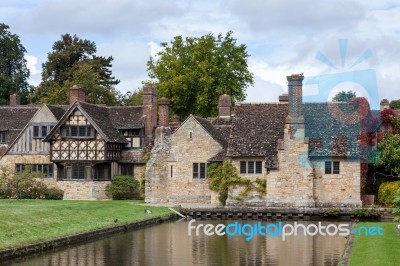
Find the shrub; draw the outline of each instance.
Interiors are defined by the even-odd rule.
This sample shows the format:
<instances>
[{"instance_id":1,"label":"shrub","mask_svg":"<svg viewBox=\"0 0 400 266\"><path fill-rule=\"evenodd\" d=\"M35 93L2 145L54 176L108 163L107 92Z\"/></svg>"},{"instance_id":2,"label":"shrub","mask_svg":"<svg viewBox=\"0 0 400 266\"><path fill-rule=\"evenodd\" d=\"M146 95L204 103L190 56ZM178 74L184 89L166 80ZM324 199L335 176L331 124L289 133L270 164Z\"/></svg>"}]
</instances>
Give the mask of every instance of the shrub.
<instances>
[{"instance_id":1,"label":"shrub","mask_svg":"<svg viewBox=\"0 0 400 266\"><path fill-rule=\"evenodd\" d=\"M37 172L33 172L29 169L25 169L24 171L17 173L8 169L4 168L1 170L2 174L0 176L0 198L23 199L57 199L61 200L63 197L63 191L59 189L55 188L49 188L42 180L44 174Z\"/></svg>"},{"instance_id":2,"label":"shrub","mask_svg":"<svg viewBox=\"0 0 400 266\"><path fill-rule=\"evenodd\" d=\"M363 219L368 218L372 218L379 217L379 215L380 215L378 210L371 208L359 208L361 209L356 209L353 211L353 215L358 218Z\"/></svg>"},{"instance_id":3,"label":"shrub","mask_svg":"<svg viewBox=\"0 0 400 266\"><path fill-rule=\"evenodd\" d=\"M400 220L400 189L398 189L395 196L394 201L395 207L396 207L394 211L395 217L395 218L397 221Z\"/></svg>"},{"instance_id":4,"label":"shrub","mask_svg":"<svg viewBox=\"0 0 400 266\"><path fill-rule=\"evenodd\" d=\"M145 187L146 181L145 170L140 176L139 181L139 185L140 187L139 192L140 192L140 196L143 200L145 197Z\"/></svg>"},{"instance_id":5,"label":"shrub","mask_svg":"<svg viewBox=\"0 0 400 266\"><path fill-rule=\"evenodd\" d=\"M400 187L400 181L396 181L394 182L385 182L380 185L378 192L378 199L381 204L386 207L392 208L395 207L394 200L396 193Z\"/></svg>"},{"instance_id":6,"label":"shrub","mask_svg":"<svg viewBox=\"0 0 400 266\"><path fill-rule=\"evenodd\" d=\"M116 200L133 199L138 198L138 193L137 189L140 183L131 176L114 176L112 179L111 184L108 184L105 189L105 192L107 196L112 196L112 198Z\"/></svg>"}]
</instances>

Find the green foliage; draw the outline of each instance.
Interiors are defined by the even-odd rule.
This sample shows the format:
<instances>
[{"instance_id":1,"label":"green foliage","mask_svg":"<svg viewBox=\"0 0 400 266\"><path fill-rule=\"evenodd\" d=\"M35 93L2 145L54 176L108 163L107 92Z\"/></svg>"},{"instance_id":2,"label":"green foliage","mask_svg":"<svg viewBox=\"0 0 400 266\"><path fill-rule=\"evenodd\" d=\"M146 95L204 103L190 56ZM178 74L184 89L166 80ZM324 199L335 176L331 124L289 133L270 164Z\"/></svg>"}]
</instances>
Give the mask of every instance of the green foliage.
<instances>
[{"instance_id":1,"label":"green foliage","mask_svg":"<svg viewBox=\"0 0 400 266\"><path fill-rule=\"evenodd\" d=\"M321 216L324 217L338 217L340 213L340 210L337 208L330 208L321 213Z\"/></svg>"},{"instance_id":2,"label":"green foliage","mask_svg":"<svg viewBox=\"0 0 400 266\"><path fill-rule=\"evenodd\" d=\"M28 80L30 73L27 67L27 62L24 57L26 50L20 42L19 36L12 34L9 30L9 26L2 23L0 23L0 105L8 104L10 95L16 93L21 96L21 101L23 104L27 103L27 98L30 88L28 82Z\"/></svg>"},{"instance_id":3,"label":"green foliage","mask_svg":"<svg viewBox=\"0 0 400 266\"><path fill-rule=\"evenodd\" d=\"M122 101L123 105L128 106L141 106L143 102L143 89L141 88L136 89L138 90L132 91L134 92L129 91L124 95Z\"/></svg>"},{"instance_id":4,"label":"green foliage","mask_svg":"<svg viewBox=\"0 0 400 266\"><path fill-rule=\"evenodd\" d=\"M224 37L220 34L216 37L210 34L199 37L187 37L177 36L169 43L161 43L163 50L158 53L156 58L150 58L147 63L148 69L148 74L151 80L147 82L157 85L158 92L161 97L165 97L171 99L171 111L184 119L191 114L199 115L205 117L215 115L219 96L225 94L231 95L233 102L244 100L246 95L244 91L249 85L253 85L253 74L248 70L247 59L249 57L244 44L237 45L230 30Z\"/></svg>"},{"instance_id":5,"label":"green foliage","mask_svg":"<svg viewBox=\"0 0 400 266\"><path fill-rule=\"evenodd\" d=\"M111 184L108 184L105 188L105 192L107 196L112 196L113 199L118 200L133 199L137 198L137 189L140 183L131 176L114 176L112 179Z\"/></svg>"},{"instance_id":6,"label":"green foliage","mask_svg":"<svg viewBox=\"0 0 400 266\"><path fill-rule=\"evenodd\" d=\"M360 219L366 219L375 218L380 216L379 211L373 208L359 208L354 210L353 213L354 216Z\"/></svg>"},{"instance_id":7,"label":"green foliage","mask_svg":"<svg viewBox=\"0 0 400 266\"><path fill-rule=\"evenodd\" d=\"M247 196L249 192L255 189L259 194L260 197L262 197L266 190L266 180L259 178L256 179L255 184L248 179L238 176L237 170L228 160L224 160L222 164L212 163L208 168L207 173L207 177L209 180L209 187L210 189L219 193L219 201L225 206L228 195L229 187L233 185L239 185L244 186L236 199L241 200Z\"/></svg>"},{"instance_id":8,"label":"green foliage","mask_svg":"<svg viewBox=\"0 0 400 266\"><path fill-rule=\"evenodd\" d=\"M400 134L386 134L382 142L378 143L378 148L380 152L380 157L377 161L376 165L380 165L384 166L386 170L390 172L394 172L396 175L400 174Z\"/></svg>"},{"instance_id":9,"label":"green foliage","mask_svg":"<svg viewBox=\"0 0 400 266\"><path fill-rule=\"evenodd\" d=\"M396 192L394 200L395 210L394 209L395 218L398 220L400 220L400 187Z\"/></svg>"},{"instance_id":10,"label":"green foliage","mask_svg":"<svg viewBox=\"0 0 400 266\"><path fill-rule=\"evenodd\" d=\"M140 176L139 180L140 192L140 198L144 199L145 197L145 188L146 180L145 171L143 171L143 172Z\"/></svg>"},{"instance_id":11,"label":"green foliage","mask_svg":"<svg viewBox=\"0 0 400 266\"><path fill-rule=\"evenodd\" d=\"M63 191L57 188L49 187L42 181L43 175L41 172L32 172L28 167L22 172L16 173L7 168L3 168L1 171L2 173L0 176L0 198L21 199L50 199L61 200L63 197Z\"/></svg>"},{"instance_id":12,"label":"green foliage","mask_svg":"<svg viewBox=\"0 0 400 266\"><path fill-rule=\"evenodd\" d=\"M86 102L97 104L100 103L110 105L118 105L120 96L113 86L120 82L113 77L110 69L113 58L109 57L96 56L96 47L95 43L88 40L83 40L74 35L65 34L61 36L61 40L55 42L53 46L53 51L49 53L47 61L43 64L42 81L38 87L34 90L31 96L31 100L36 103L43 102L55 104L68 104L69 100L68 93L70 86L77 85L86 89Z\"/></svg>"},{"instance_id":13,"label":"green foliage","mask_svg":"<svg viewBox=\"0 0 400 266\"><path fill-rule=\"evenodd\" d=\"M400 181L395 181L393 182L386 182L382 183L379 187L378 194L378 199L381 204L386 207L391 208L395 207L395 203L394 202L396 194L400 187Z\"/></svg>"},{"instance_id":14,"label":"green foliage","mask_svg":"<svg viewBox=\"0 0 400 266\"><path fill-rule=\"evenodd\" d=\"M347 102L351 99L355 97L356 97L356 93L352 91L341 91L334 96L332 100L334 101L341 102Z\"/></svg>"},{"instance_id":15,"label":"green foliage","mask_svg":"<svg viewBox=\"0 0 400 266\"><path fill-rule=\"evenodd\" d=\"M391 107L389 108L396 109L400 109L400 99L396 100L392 100L389 105Z\"/></svg>"}]
</instances>

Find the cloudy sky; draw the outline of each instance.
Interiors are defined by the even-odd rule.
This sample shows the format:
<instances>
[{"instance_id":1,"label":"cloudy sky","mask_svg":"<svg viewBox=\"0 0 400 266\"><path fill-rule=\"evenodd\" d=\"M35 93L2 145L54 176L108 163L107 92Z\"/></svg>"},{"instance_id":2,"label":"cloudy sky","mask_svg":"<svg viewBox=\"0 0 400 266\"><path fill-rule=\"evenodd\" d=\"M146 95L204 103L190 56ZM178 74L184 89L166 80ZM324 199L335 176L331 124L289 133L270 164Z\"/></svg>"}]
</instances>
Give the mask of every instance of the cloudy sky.
<instances>
[{"instance_id":1,"label":"cloudy sky","mask_svg":"<svg viewBox=\"0 0 400 266\"><path fill-rule=\"evenodd\" d=\"M20 36L22 43L27 50L27 58L31 72L30 84L37 85L41 79L41 64L45 61L55 41L59 40L62 34L69 33L96 42L99 55L114 57L112 72L121 82L116 88L123 92L141 87L141 81L147 80L146 62L150 56L159 50L159 43L169 41L176 35L191 36L199 36L209 33L217 35L232 30L238 43L247 45L248 51L251 56L248 62L250 70L254 73L255 85L247 89L247 102L272 102L277 101L278 96L286 91L286 76L293 73L303 73L306 78L304 92L306 99L319 95L321 100L325 100L341 90L353 90L360 96L365 96L376 102L383 98L391 100L400 98L399 88L400 80L399 70L400 48L400 1L346 0L331 1L325 0L298 0L294 1L270 0L174 0L67 0L0 0L1 22L10 26L11 32Z\"/></svg>"}]
</instances>

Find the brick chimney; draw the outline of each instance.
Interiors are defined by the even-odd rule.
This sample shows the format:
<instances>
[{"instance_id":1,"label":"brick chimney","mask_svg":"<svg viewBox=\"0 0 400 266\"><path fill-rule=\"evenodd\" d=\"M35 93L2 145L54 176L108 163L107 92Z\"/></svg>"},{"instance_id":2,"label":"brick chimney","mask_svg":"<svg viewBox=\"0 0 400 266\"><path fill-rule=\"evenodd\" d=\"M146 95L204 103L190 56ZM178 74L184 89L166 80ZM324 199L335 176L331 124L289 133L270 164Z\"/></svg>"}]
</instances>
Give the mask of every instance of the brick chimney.
<instances>
[{"instance_id":1,"label":"brick chimney","mask_svg":"<svg viewBox=\"0 0 400 266\"><path fill-rule=\"evenodd\" d=\"M157 95L156 90L154 87L150 86L144 86L143 89L143 115L145 115L145 133L146 137L152 137L154 128L157 126Z\"/></svg>"},{"instance_id":2,"label":"brick chimney","mask_svg":"<svg viewBox=\"0 0 400 266\"><path fill-rule=\"evenodd\" d=\"M283 93L283 94L279 96L279 102L282 103L288 103L288 95L287 93Z\"/></svg>"},{"instance_id":3,"label":"brick chimney","mask_svg":"<svg viewBox=\"0 0 400 266\"><path fill-rule=\"evenodd\" d=\"M387 99L383 99L382 101L381 99L380 106L380 111L383 111L385 109L389 109L390 105L389 107L389 101Z\"/></svg>"},{"instance_id":4,"label":"brick chimney","mask_svg":"<svg viewBox=\"0 0 400 266\"><path fill-rule=\"evenodd\" d=\"M9 104L10 106L14 106L21 105L21 99L20 95L15 94L11 94L13 95L10 95L10 99Z\"/></svg>"},{"instance_id":5,"label":"brick chimney","mask_svg":"<svg viewBox=\"0 0 400 266\"><path fill-rule=\"evenodd\" d=\"M219 96L218 111L218 116L221 117L230 117L231 115L232 107L231 96L226 94Z\"/></svg>"},{"instance_id":6,"label":"brick chimney","mask_svg":"<svg viewBox=\"0 0 400 266\"><path fill-rule=\"evenodd\" d=\"M169 125L169 110L170 100L164 97L158 100L159 110L159 126L163 126L165 127Z\"/></svg>"},{"instance_id":7,"label":"brick chimney","mask_svg":"<svg viewBox=\"0 0 400 266\"><path fill-rule=\"evenodd\" d=\"M78 85L74 85L70 88L69 93L69 103L72 104L76 102L76 101L85 102L85 91L83 88L76 86Z\"/></svg>"},{"instance_id":8,"label":"brick chimney","mask_svg":"<svg viewBox=\"0 0 400 266\"><path fill-rule=\"evenodd\" d=\"M302 82L304 78L303 74L293 74L289 76L287 76L288 84L288 96L289 110L289 114L290 118L300 118L302 115Z\"/></svg>"}]
</instances>

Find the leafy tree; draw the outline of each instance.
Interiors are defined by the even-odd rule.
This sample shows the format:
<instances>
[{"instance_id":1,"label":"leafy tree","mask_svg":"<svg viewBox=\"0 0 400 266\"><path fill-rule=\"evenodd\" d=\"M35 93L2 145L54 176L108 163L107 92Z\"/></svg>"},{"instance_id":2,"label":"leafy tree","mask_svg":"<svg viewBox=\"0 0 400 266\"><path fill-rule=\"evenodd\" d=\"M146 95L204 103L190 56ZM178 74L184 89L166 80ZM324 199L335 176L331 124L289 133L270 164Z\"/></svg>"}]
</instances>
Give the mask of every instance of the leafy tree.
<instances>
[{"instance_id":1,"label":"leafy tree","mask_svg":"<svg viewBox=\"0 0 400 266\"><path fill-rule=\"evenodd\" d=\"M389 105L392 109L400 109L400 99L396 100L392 100Z\"/></svg>"},{"instance_id":2,"label":"leafy tree","mask_svg":"<svg viewBox=\"0 0 400 266\"><path fill-rule=\"evenodd\" d=\"M143 90L142 88L138 88L138 89L132 92L128 91L123 97L122 101L124 105L129 106L138 106L142 105L143 101Z\"/></svg>"},{"instance_id":3,"label":"leafy tree","mask_svg":"<svg viewBox=\"0 0 400 266\"><path fill-rule=\"evenodd\" d=\"M9 26L2 23L0 23L0 105L8 104L10 94L18 93L21 97L22 103L26 103L29 90L29 85L27 81L30 74L26 64L27 63L24 57L26 50L20 42L19 38L16 34L12 34L9 30Z\"/></svg>"},{"instance_id":4,"label":"leafy tree","mask_svg":"<svg viewBox=\"0 0 400 266\"><path fill-rule=\"evenodd\" d=\"M95 43L88 40L83 40L74 35L65 34L61 36L61 40L55 42L53 46L53 51L48 54L48 59L42 66L42 82L35 90L32 95L32 102L40 102L64 104L68 104L68 91L71 86L75 84L80 86L86 89L86 101L90 103L101 103L110 105L114 105L118 104L118 93L113 86L119 83L112 75L111 69L113 57L108 57L96 56L96 47Z\"/></svg>"},{"instance_id":5,"label":"leafy tree","mask_svg":"<svg viewBox=\"0 0 400 266\"><path fill-rule=\"evenodd\" d=\"M377 164L380 165L384 166L387 171L392 172L398 175L400 174L400 134L386 134L382 142L378 143L378 148L380 152L380 157Z\"/></svg>"},{"instance_id":6,"label":"leafy tree","mask_svg":"<svg viewBox=\"0 0 400 266\"><path fill-rule=\"evenodd\" d=\"M246 95L244 91L246 87L253 84L253 74L249 72L247 62L248 55L245 44L237 45L230 30L224 37L220 34L216 37L210 34L199 37L187 37L177 36L169 43L161 43L163 50L159 52L155 58L151 57L147 63L150 82L156 84L159 96L171 99L171 111L183 118L191 114L200 115L204 117L215 115L219 96L225 94L231 95L233 102L244 100Z\"/></svg>"},{"instance_id":7,"label":"leafy tree","mask_svg":"<svg viewBox=\"0 0 400 266\"><path fill-rule=\"evenodd\" d=\"M351 99L355 97L356 97L356 93L352 91L341 91L334 96L332 100L334 101L341 102L347 102Z\"/></svg>"}]
</instances>

